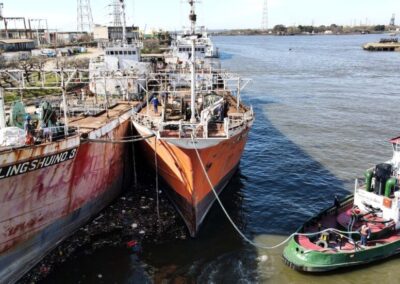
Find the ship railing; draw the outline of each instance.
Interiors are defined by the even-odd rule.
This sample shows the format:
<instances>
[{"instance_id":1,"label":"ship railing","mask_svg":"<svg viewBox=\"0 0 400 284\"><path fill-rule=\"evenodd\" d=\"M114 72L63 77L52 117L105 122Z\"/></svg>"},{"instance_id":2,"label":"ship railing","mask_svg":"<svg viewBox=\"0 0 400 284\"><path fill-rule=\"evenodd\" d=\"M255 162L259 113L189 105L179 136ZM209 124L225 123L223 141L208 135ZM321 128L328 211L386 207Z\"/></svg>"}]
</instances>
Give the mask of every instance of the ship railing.
<instances>
[{"instance_id":1,"label":"ship railing","mask_svg":"<svg viewBox=\"0 0 400 284\"><path fill-rule=\"evenodd\" d=\"M38 129L34 130L33 132L33 136L36 143L49 142L61 140L74 135L80 132L80 131L79 127L73 127L69 126L69 127L62 125L64 126L45 127ZM65 135L66 131L68 131L68 136Z\"/></svg>"},{"instance_id":2,"label":"ship railing","mask_svg":"<svg viewBox=\"0 0 400 284\"><path fill-rule=\"evenodd\" d=\"M253 112L251 108L250 110L244 113L232 113L228 115L228 126L227 126L230 131L234 130L245 125L250 121L253 119Z\"/></svg>"},{"instance_id":3,"label":"ship railing","mask_svg":"<svg viewBox=\"0 0 400 284\"><path fill-rule=\"evenodd\" d=\"M29 146L37 146L48 142L59 141L68 137L78 134L80 131L79 127L74 127L58 126L53 127L45 127L38 129L32 130L31 134L33 138L33 144L27 144L28 139L26 134L24 131L16 132L16 134L12 136L7 137L10 141L4 145L0 145L0 150L14 149ZM68 131L68 136L64 136L67 129Z\"/></svg>"},{"instance_id":4,"label":"ship railing","mask_svg":"<svg viewBox=\"0 0 400 284\"><path fill-rule=\"evenodd\" d=\"M160 117L156 118L152 116L144 114L136 113L134 112L132 115L132 119L139 124L144 126L150 129L154 129L158 127L159 128L160 121Z\"/></svg>"},{"instance_id":5,"label":"ship railing","mask_svg":"<svg viewBox=\"0 0 400 284\"><path fill-rule=\"evenodd\" d=\"M190 138L193 134L197 138L207 138L205 129L204 124L200 123L188 123L181 120L177 122L159 122L159 138L165 138L163 139L174 138Z\"/></svg>"},{"instance_id":6,"label":"ship railing","mask_svg":"<svg viewBox=\"0 0 400 284\"><path fill-rule=\"evenodd\" d=\"M355 191L362 189L365 189L366 187L366 185L365 178L356 178L355 181Z\"/></svg>"}]
</instances>

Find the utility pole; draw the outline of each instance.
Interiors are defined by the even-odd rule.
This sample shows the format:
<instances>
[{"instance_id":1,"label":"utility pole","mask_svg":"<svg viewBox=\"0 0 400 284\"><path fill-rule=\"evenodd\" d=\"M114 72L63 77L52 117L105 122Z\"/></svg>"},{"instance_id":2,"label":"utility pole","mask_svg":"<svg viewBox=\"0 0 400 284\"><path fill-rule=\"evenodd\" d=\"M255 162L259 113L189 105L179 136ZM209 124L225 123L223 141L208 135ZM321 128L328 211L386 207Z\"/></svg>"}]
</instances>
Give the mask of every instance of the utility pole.
<instances>
[{"instance_id":1,"label":"utility pole","mask_svg":"<svg viewBox=\"0 0 400 284\"><path fill-rule=\"evenodd\" d=\"M393 27L394 25L395 27L395 15L393 12L392 17L390 21L390 24L389 25Z\"/></svg>"},{"instance_id":2,"label":"utility pole","mask_svg":"<svg viewBox=\"0 0 400 284\"><path fill-rule=\"evenodd\" d=\"M263 9L262 20L262 24L261 29L263 30L267 30L268 28L268 0L264 0Z\"/></svg>"},{"instance_id":3,"label":"utility pole","mask_svg":"<svg viewBox=\"0 0 400 284\"><path fill-rule=\"evenodd\" d=\"M32 22L36 22L36 38L38 47L40 47L42 42L41 41L40 39L41 35L40 31L43 30L46 30L48 34L47 19L30 19L28 20L29 24L30 30L32 30ZM44 25L42 25L42 22L46 23L46 29L44 27ZM49 44L48 36L47 35L47 40Z\"/></svg>"},{"instance_id":4,"label":"utility pole","mask_svg":"<svg viewBox=\"0 0 400 284\"><path fill-rule=\"evenodd\" d=\"M88 31L88 32L92 32L93 26L93 19L91 7L90 2L90 0L77 0L77 30L81 32Z\"/></svg>"},{"instance_id":5,"label":"utility pole","mask_svg":"<svg viewBox=\"0 0 400 284\"><path fill-rule=\"evenodd\" d=\"M3 3L0 3L0 20L3 20L3 10L4 6Z\"/></svg>"}]
</instances>

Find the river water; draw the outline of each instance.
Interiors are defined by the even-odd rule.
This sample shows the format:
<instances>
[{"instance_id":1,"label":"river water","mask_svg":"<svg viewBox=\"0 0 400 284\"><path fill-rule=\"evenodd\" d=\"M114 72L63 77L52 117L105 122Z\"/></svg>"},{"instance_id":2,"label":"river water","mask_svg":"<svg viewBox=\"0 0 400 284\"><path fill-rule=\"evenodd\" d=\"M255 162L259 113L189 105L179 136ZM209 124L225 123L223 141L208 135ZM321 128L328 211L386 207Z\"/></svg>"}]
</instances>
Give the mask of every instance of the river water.
<instances>
[{"instance_id":1,"label":"river water","mask_svg":"<svg viewBox=\"0 0 400 284\"><path fill-rule=\"evenodd\" d=\"M222 195L222 200L235 221L247 236L264 245L273 245L283 240L308 218L333 203L334 194L345 196L352 191L355 177L363 176L364 169L391 158L391 147L387 140L400 134L398 123L400 116L398 107L400 100L400 53L373 53L362 51L362 43L380 40L381 35L356 35L350 36L237 37L218 37L214 38L222 53L222 67L253 80L243 94L243 100L253 106L257 117L241 162L240 169ZM400 257L361 268L316 276L295 272L284 265L281 259L282 248L269 251L256 249L243 241L232 228L218 206L214 205L196 239L168 240L159 245L144 245L140 257L125 249L104 249L93 255L74 261L75 265L61 266L51 280L60 283L73 279L77 282L93 282L99 272L107 276L95 282L114 283L322 283L397 283L397 269L400 265ZM66 277L70 273L92 275L92 278Z\"/></svg>"}]
</instances>

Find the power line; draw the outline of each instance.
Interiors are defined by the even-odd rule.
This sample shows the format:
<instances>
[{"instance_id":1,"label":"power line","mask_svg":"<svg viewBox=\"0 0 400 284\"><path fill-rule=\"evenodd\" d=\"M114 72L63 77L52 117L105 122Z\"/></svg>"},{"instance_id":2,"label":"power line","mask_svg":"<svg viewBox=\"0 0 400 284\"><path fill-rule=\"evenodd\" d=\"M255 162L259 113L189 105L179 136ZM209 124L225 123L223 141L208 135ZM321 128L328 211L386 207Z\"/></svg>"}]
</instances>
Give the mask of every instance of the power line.
<instances>
[{"instance_id":1,"label":"power line","mask_svg":"<svg viewBox=\"0 0 400 284\"><path fill-rule=\"evenodd\" d=\"M263 30L267 30L268 28L268 0L264 0L263 8L262 21L261 29Z\"/></svg>"}]
</instances>

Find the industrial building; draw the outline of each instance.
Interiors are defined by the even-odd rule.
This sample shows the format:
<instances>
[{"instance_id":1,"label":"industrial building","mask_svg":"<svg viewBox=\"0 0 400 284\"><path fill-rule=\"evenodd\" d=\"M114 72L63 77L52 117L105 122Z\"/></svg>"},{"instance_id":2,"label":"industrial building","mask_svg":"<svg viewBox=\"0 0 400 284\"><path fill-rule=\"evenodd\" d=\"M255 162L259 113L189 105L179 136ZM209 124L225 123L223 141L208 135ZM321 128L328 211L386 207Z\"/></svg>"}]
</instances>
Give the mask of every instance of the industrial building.
<instances>
[{"instance_id":1,"label":"industrial building","mask_svg":"<svg viewBox=\"0 0 400 284\"><path fill-rule=\"evenodd\" d=\"M5 52L27 51L31 51L31 50L35 49L35 41L30 39L0 39L0 50L4 51Z\"/></svg>"},{"instance_id":2,"label":"industrial building","mask_svg":"<svg viewBox=\"0 0 400 284\"><path fill-rule=\"evenodd\" d=\"M98 42L107 42L122 41L123 35L123 27L121 26L106 26L96 25L93 30L93 32L94 40ZM126 40L130 43L131 43L139 38L139 28L134 26L130 26L126 27Z\"/></svg>"}]
</instances>

